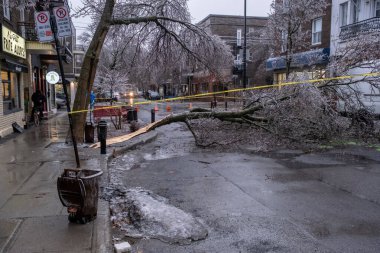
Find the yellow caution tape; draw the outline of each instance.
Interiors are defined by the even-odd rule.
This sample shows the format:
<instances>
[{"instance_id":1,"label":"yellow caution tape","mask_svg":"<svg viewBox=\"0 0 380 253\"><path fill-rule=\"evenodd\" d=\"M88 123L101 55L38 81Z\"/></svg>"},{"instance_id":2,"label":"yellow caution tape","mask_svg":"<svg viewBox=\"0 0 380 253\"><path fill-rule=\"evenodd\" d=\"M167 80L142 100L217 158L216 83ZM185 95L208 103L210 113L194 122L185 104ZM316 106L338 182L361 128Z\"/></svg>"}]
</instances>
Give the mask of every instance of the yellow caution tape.
<instances>
[{"instance_id":1,"label":"yellow caution tape","mask_svg":"<svg viewBox=\"0 0 380 253\"><path fill-rule=\"evenodd\" d=\"M303 84L308 83L316 83L320 82L329 81L349 79L357 77L373 77L380 76L380 72L376 72L372 73L368 73L351 75L335 77L308 80L289 82L281 83L277 84L263 85L245 88L241 88L221 91L215 92L210 92L193 95L177 97L173 98L163 99L151 101L136 102L132 105L143 105L162 102L171 102L181 100L195 99L208 97L212 97L216 95L228 93L242 92L245 91L256 90L272 88L278 88L286 86ZM123 106L127 106L127 104L122 104L124 105L107 106L99 108L84 110L79 110L70 112L70 114L74 114L93 111L110 109L113 108L120 108ZM234 98L236 97L231 97Z\"/></svg>"}]
</instances>

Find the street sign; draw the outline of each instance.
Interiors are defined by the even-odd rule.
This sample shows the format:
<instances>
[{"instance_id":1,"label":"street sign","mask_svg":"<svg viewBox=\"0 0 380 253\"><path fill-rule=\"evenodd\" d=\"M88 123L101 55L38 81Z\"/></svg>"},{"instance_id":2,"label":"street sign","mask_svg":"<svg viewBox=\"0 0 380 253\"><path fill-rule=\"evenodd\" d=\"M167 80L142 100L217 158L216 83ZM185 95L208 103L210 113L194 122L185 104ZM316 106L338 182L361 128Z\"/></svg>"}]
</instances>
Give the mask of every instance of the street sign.
<instances>
[{"instance_id":1,"label":"street sign","mask_svg":"<svg viewBox=\"0 0 380 253\"><path fill-rule=\"evenodd\" d=\"M53 12L55 17L56 22L58 31L58 37L64 37L71 36L72 34L71 28L71 24L69 16L68 8L64 6L59 6L61 7L57 7L53 8Z\"/></svg>"},{"instance_id":2,"label":"street sign","mask_svg":"<svg viewBox=\"0 0 380 253\"><path fill-rule=\"evenodd\" d=\"M39 41L40 42L50 42L54 40L54 38L50 23L50 16L49 11L43 11L39 12L35 12L35 21L37 33Z\"/></svg>"},{"instance_id":3,"label":"street sign","mask_svg":"<svg viewBox=\"0 0 380 253\"><path fill-rule=\"evenodd\" d=\"M58 82L60 78L59 74L58 73L54 71L51 71L46 74L46 78L47 82L51 84L55 84L58 83Z\"/></svg>"}]
</instances>

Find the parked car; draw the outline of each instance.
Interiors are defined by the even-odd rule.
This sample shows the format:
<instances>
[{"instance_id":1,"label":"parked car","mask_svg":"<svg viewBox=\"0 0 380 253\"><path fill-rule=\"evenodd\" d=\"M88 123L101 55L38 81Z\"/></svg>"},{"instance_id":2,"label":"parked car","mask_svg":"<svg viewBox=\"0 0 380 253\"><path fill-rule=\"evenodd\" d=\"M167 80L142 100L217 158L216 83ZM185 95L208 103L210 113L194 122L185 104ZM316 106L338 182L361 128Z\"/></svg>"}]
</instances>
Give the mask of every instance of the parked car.
<instances>
[{"instance_id":1,"label":"parked car","mask_svg":"<svg viewBox=\"0 0 380 253\"><path fill-rule=\"evenodd\" d=\"M121 97L119 92L113 92L113 99L116 101L120 100Z\"/></svg>"},{"instance_id":2,"label":"parked car","mask_svg":"<svg viewBox=\"0 0 380 253\"><path fill-rule=\"evenodd\" d=\"M62 93L56 93L56 97L55 102L56 100L57 109L59 109L65 106L66 106L66 101L65 97L66 98L64 94Z\"/></svg>"},{"instance_id":3,"label":"parked car","mask_svg":"<svg viewBox=\"0 0 380 253\"><path fill-rule=\"evenodd\" d=\"M159 100L160 98L160 96L158 92L154 91L148 90L148 99L151 100Z\"/></svg>"},{"instance_id":4,"label":"parked car","mask_svg":"<svg viewBox=\"0 0 380 253\"><path fill-rule=\"evenodd\" d=\"M102 93L98 93L96 96L96 102L105 102L118 101L119 97L120 99L120 94L117 92L113 92L111 98L111 92L104 92Z\"/></svg>"}]
</instances>

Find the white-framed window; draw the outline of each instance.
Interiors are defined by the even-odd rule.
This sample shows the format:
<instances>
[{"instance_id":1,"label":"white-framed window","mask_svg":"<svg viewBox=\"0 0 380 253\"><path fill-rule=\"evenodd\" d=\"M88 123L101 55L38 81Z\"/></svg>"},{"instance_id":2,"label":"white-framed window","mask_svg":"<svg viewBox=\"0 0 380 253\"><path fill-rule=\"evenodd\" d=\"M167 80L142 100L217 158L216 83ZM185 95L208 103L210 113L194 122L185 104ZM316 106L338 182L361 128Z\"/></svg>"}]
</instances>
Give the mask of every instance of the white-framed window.
<instances>
[{"instance_id":1,"label":"white-framed window","mask_svg":"<svg viewBox=\"0 0 380 253\"><path fill-rule=\"evenodd\" d=\"M380 17L380 0L374 0L373 3L373 16L376 17Z\"/></svg>"},{"instance_id":2,"label":"white-framed window","mask_svg":"<svg viewBox=\"0 0 380 253\"><path fill-rule=\"evenodd\" d=\"M288 35L286 31L282 31L281 34L281 52L286 52L287 50L287 43Z\"/></svg>"},{"instance_id":3,"label":"white-framed window","mask_svg":"<svg viewBox=\"0 0 380 253\"><path fill-rule=\"evenodd\" d=\"M322 18L320 17L321 18L317 18L312 21L312 45L321 44L322 34Z\"/></svg>"},{"instance_id":4,"label":"white-framed window","mask_svg":"<svg viewBox=\"0 0 380 253\"><path fill-rule=\"evenodd\" d=\"M361 0L351 0L351 14L352 12L351 18L352 23L358 22L360 18L361 2Z\"/></svg>"},{"instance_id":5,"label":"white-framed window","mask_svg":"<svg viewBox=\"0 0 380 253\"><path fill-rule=\"evenodd\" d=\"M3 14L6 19L10 20L10 7L9 0L3 0Z\"/></svg>"},{"instance_id":6,"label":"white-framed window","mask_svg":"<svg viewBox=\"0 0 380 253\"><path fill-rule=\"evenodd\" d=\"M340 26L344 26L348 24L348 2L343 2L345 3L340 4Z\"/></svg>"}]
</instances>

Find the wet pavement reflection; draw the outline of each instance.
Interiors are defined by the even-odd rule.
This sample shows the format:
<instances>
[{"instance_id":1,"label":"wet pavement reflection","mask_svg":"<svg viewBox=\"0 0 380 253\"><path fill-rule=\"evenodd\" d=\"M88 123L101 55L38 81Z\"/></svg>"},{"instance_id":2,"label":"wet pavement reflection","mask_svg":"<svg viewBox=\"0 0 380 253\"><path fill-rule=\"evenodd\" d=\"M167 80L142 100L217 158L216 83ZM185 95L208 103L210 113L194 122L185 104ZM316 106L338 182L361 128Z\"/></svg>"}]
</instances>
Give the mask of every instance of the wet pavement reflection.
<instances>
[{"instance_id":1,"label":"wet pavement reflection","mask_svg":"<svg viewBox=\"0 0 380 253\"><path fill-rule=\"evenodd\" d=\"M16 190L39 168L46 162L57 160L56 154L53 153L49 150L45 148L54 142L59 143L64 142L67 133L68 125L67 116L63 113L58 113L57 115L50 119L41 122L40 126L31 126L21 134L15 134L0 143L0 208L12 194ZM67 152L67 159L72 160L70 152ZM61 152L61 156L65 154L65 152Z\"/></svg>"}]
</instances>

